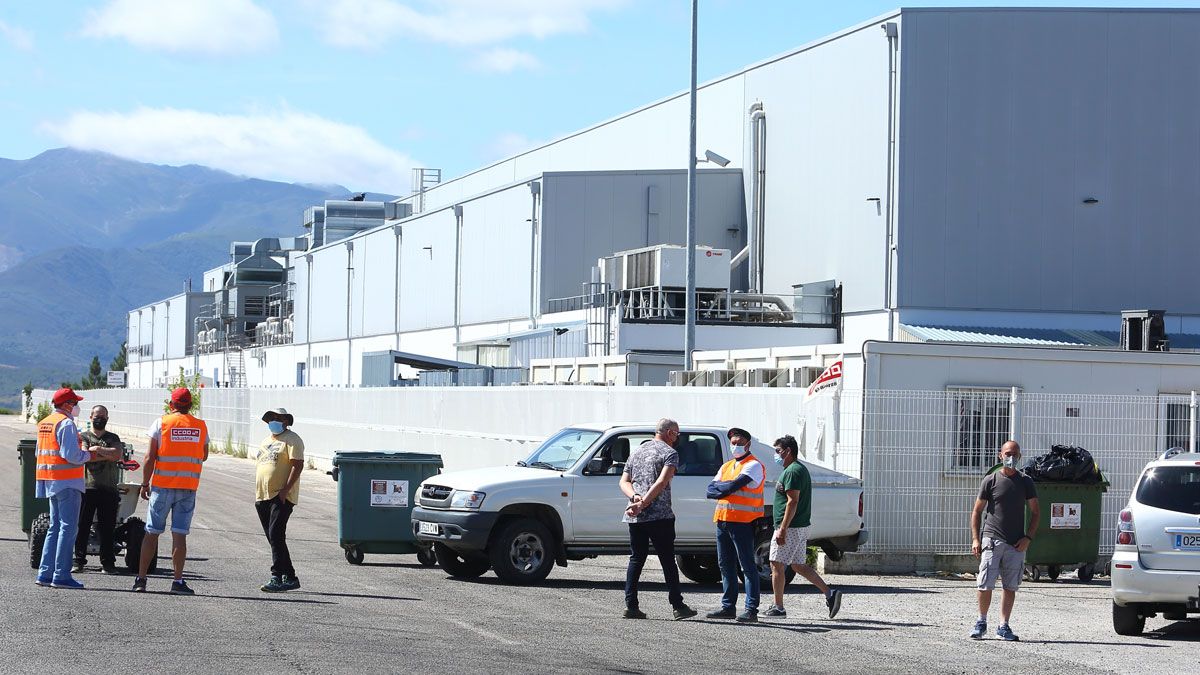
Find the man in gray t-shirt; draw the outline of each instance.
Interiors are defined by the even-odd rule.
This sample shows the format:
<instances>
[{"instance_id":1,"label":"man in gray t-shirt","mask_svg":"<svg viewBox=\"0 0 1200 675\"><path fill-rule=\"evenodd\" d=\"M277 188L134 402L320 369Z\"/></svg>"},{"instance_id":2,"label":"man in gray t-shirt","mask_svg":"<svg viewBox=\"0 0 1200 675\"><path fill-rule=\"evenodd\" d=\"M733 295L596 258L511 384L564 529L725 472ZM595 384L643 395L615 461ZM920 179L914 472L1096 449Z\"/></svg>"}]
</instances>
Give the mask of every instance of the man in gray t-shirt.
<instances>
[{"instance_id":1,"label":"man in gray t-shirt","mask_svg":"<svg viewBox=\"0 0 1200 675\"><path fill-rule=\"evenodd\" d=\"M654 439L644 443L630 454L620 480L620 488L630 501L622 520L629 526L631 555L628 562L625 588L626 602L625 619L644 619L647 615L640 610L637 592L638 581L652 544L663 569L675 620L696 616L696 612L683 603L678 569L674 557L675 519L671 504L670 483L679 464L678 456L673 447L679 437L679 426L675 421L663 418L658 422Z\"/></svg>"},{"instance_id":2,"label":"man in gray t-shirt","mask_svg":"<svg viewBox=\"0 0 1200 675\"><path fill-rule=\"evenodd\" d=\"M1010 440L1003 444L999 453L1001 468L985 477L970 516L970 528L972 539L972 553L981 558L977 579L979 617L969 637L981 639L987 630L987 615L996 578L1000 577L1003 588L1001 611L1003 623L996 630L997 637L1010 641L1018 640L1008 623L1023 571L1025 554L1038 528L1039 505L1033 481L1017 469L1022 451L1018 443ZM1026 525L1026 507L1029 513L1029 521ZM980 526L981 516L983 520L982 533Z\"/></svg>"}]
</instances>

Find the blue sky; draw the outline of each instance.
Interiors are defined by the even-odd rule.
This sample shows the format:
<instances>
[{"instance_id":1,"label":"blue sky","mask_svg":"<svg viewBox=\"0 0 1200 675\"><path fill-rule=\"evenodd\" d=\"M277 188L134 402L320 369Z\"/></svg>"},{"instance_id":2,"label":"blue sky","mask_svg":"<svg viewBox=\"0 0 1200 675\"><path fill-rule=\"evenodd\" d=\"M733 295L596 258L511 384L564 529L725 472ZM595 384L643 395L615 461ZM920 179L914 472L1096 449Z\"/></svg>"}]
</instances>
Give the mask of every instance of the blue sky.
<instances>
[{"instance_id":1,"label":"blue sky","mask_svg":"<svg viewBox=\"0 0 1200 675\"><path fill-rule=\"evenodd\" d=\"M72 145L163 164L199 163L245 175L296 182L339 183L351 189L407 194L411 166L440 167L447 178L687 88L689 0L112 0L39 3L2 0L0 14L0 157L24 159L50 148ZM894 9L897 3L872 0L700 0L700 79L709 79ZM1137 2L1020 2L1040 6L1133 6ZM922 5L997 6L1005 1L922 3ZM1199 2L1157 2L1153 6L1196 7Z\"/></svg>"}]
</instances>

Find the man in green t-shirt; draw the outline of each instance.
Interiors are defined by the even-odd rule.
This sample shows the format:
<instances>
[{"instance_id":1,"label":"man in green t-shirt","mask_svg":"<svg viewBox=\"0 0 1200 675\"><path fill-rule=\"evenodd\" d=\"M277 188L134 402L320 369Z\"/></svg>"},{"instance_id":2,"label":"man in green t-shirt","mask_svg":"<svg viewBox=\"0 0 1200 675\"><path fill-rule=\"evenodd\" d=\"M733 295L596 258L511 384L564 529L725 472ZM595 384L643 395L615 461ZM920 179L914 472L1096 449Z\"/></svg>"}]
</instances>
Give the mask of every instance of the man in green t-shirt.
<instances>
[{"instance_id":1,"label":"man in green t-shirt","mask_svg":"<svg viewBox=\"0 0 1200 675\"><path fill-rule=\"evenodd\" d=\"M260 588L265 592L280 592L301 588L286 543L286 527L294 506L298 503L299 479L304 466L304 442L291 428L295 418L282 407L265 412L261 419L268 424L269 435L262 441L257 457L256 486L256 508L264 531L272 550L271 579Z\"/></svg>"},{"instance_id":2,"label":"man in green t-shirt","mask_svg":"<svg viewBox=\"0 0 1200 675\"><path fill-rule=\"evenodd\" d=\"M775 440L775 463L785 466L776 483L773 509L774 531L769 557L772 570L772 584L775 604L764 613L764 617L786 617L784 606L784 590L787 582L786 573L788 565L824 593L830 619L834 618L840 609L842 593L829 587L815 570L806 564L807 544L810 527L812 491L810 474L804 463L798 460L798 445L794 437L787 435Z\"/></svg>"}]
</instances>

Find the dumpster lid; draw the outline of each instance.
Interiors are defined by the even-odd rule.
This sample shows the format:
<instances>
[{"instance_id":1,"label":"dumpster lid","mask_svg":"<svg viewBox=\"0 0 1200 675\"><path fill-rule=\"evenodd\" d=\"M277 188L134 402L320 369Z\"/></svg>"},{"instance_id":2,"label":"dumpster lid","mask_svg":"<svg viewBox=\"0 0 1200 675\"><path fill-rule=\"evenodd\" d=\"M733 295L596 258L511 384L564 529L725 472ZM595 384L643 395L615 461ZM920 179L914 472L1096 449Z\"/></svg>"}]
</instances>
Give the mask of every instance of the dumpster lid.
<instances>
[{"instance_id":1,"label":"dumpster lid","mask_svg":"<svg viewBox=\"0 0 1200 675\"><path fill-rule=\"evenodd\" d=\"M442 466L442 459L439 453L424 453L401 451L336 451L332 460L333 465L356 463L399 463L403 464L434 463Z\"/></svg>"},{"instance_id":2,"label":"dumpster lid","mask_svg":"<svg viewBox=\"0 0 1200 675\"><path fill-rule=\"evenodd\" d=\"M1096 472L1098 477L1098 481L1088 482L1071 482L1049 481L1040 480L1031 478L1037 486L1066 486L1087 488L1097 486L1101 486L1106 490L1110 484L1107 478L1102 471L1097 468ZM985 475L989 475L1001 469L1004 464L997 463L988 470ZM1024 471L1019 471L1024 475Z\"/></svg>"}]
</instances>

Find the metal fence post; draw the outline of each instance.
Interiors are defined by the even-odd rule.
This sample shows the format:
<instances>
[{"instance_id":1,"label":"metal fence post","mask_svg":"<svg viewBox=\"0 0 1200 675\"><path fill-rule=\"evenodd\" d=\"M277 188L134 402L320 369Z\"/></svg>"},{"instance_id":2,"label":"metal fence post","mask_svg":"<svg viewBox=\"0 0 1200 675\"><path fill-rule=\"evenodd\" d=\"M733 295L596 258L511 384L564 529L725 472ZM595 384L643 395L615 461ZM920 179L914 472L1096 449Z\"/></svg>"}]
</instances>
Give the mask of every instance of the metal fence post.
<instances>
[{"instance_id":1,"label":"metal fence post","mask_svg":"<svg viewBox=\"0 0 1200 675\"><path fill-rule=\"evenodd\" d=\"M1019 400L1020 392L1019 388L1014 386L1010 388L1009 414L1010 426L1010 439L1015 441L1019 444L1021 443L1020 436L1020 421Z\"/></svg>"},{"instance_id":2,"label":"metal fence post","mask_svg":"<svg viewBox=\"0 0 1200 675\"><path fill-rule=\"evenodd\" d=\"M1197 447L1196 443L1197 439L1197 392L1193 389L1190 393L1189 414L1188 449L1189 453L1195 453Z\"/></svg>"}]
</instances>

